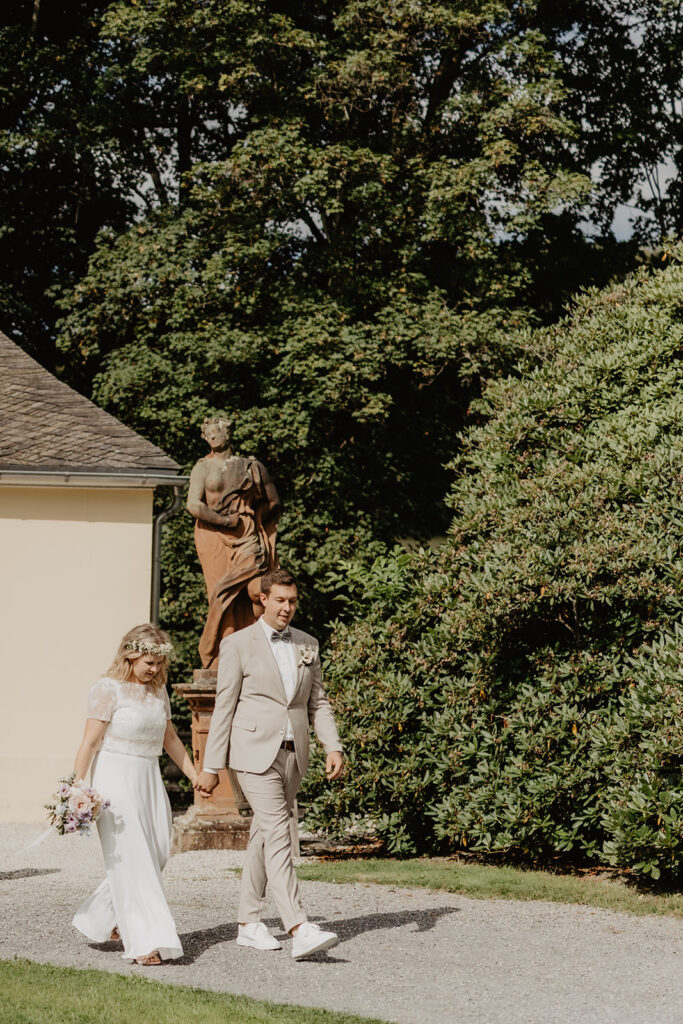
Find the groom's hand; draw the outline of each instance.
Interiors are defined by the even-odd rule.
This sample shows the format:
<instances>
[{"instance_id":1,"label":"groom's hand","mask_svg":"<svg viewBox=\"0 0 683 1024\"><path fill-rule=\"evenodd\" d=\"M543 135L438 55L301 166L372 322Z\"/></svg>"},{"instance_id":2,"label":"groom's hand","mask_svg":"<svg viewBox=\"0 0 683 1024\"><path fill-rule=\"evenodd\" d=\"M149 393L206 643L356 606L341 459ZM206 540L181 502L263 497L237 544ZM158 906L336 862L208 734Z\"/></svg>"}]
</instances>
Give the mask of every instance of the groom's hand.
<instances>
[{"instance_id":1,"label":"groom's hand","mask_svg":"<svg viewBox=\"0 0 683 1024\"><path fill-rule=\"evenodd\" d=\"M210 772L206 772L202 770L198 776L194 787L202 796L209 797L218 784L219 779L217 774Z\"/></svg>"},{"instance_id":2,"label":"groom's hand","mask_svg":"<svg viewBox=\"0 0 683 1024\"><path fill-rule=\"evenodd\" d=\"M341 751L332 751L327 755L326 762L326 776L329 781L336 779L342 774L344 765L343 755L342 755Z\"/></svg>"}]
</instances>

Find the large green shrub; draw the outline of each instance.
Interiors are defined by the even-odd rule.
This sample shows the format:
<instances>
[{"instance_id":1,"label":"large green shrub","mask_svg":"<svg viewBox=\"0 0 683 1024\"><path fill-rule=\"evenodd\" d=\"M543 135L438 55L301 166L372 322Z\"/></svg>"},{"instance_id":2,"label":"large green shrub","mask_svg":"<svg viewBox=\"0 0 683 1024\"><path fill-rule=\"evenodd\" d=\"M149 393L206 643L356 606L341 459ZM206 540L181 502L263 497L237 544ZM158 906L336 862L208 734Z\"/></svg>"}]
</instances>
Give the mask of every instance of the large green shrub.
<instances>
[{"instance_id":1,"label":"large green shrub","mask_svg":"<svg viewBox=\"0 0 683 1024\"><path fill-rule=\"evenodd\" d=\"M664 271L641 275L612 290L586 294L563 323L520 339L529 354L516 375L491 384L473 410L474 424L464 438L450 501L455 516L447 542L438 552L383 558L370 573L351 567L339 590L355 612L356 626L337 626L328 660L327 679L340 718L351 763L343 785L328 789L319 778L309 785L310 819L330 827L371 820L391 851L466 850L512 859L607 861L655 876L677 874L683 855L681 760L683 753L681 660L683 593L683 275L677 251Z\"/></svg>"}]
</instances>

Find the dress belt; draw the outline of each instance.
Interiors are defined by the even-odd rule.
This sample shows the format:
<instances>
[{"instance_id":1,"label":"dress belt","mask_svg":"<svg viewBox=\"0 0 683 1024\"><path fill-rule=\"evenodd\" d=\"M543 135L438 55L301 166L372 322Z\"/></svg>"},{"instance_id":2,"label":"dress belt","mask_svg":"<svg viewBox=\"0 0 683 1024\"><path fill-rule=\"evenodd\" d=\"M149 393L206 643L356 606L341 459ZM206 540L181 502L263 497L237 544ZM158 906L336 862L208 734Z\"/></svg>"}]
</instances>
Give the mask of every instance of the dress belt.
<instances>
[{"instance_id":1,"label":"dress belt","mask_svg":"<svg viewBox=\"0 0 683 1024\"><path fill-rule=\"evenodd\" d=\"M295 746L294 741L286 740L281 743L281 749L289 751L295 751Z\"/></svg>"}]
</instances>

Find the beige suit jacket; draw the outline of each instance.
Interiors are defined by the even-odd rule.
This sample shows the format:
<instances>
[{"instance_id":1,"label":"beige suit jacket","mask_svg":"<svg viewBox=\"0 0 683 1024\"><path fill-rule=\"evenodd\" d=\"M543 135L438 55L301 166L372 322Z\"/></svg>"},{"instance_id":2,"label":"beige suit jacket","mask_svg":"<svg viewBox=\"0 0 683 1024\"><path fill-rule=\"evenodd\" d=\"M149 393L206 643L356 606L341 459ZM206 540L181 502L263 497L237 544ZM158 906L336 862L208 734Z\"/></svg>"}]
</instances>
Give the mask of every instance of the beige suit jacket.
<instances>
[{"instance_id":1,"label":"beige suit jacket","mask_svg":"<svg viewBox=\"0 0 683 1024\"><path fill-rule=\"evenodd\" d=\"M301 661L299 648L308 646L316 653L311 664L299 664L296 689L289 703L272 649L272 643L261 625L257 622L224 638L220 643L216 700L204 757L204 765L217 770L228 764L231 769L257 773L265 772L273 763L284 738L288 717L292 728L297 761L302 777L307 770L309 755L309 731L312 726L326 753L342 749L331 708L322 686L320 657L317 641L310 635L290 626L297 661Z\"/></svg>"}]
</instances>

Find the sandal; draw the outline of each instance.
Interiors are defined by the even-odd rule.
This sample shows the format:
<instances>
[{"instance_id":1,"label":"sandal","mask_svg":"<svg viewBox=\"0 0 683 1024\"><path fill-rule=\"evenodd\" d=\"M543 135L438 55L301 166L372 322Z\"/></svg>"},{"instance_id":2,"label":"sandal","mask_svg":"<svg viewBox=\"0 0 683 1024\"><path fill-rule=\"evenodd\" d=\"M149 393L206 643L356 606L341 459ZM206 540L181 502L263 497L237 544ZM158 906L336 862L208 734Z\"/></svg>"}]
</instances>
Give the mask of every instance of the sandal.
<instances>
[{"instance_id":1,"label":"sandal","mask_svg":"<svg viewBox=\"0 0 683 1024\"><path fill-rule=\"evenodd\" d=\"M139 965L146 966L151 966L160 965L162 961L158 951L154 950L149 954L134 959L134 962Z\"/></svg>"},{"instance_id":2,"label":"sandal","mask_svg":"<svg viewBox=\"0 0 683 1024\"><path fill-rule=\"evenodd\" d=\"M113 942L121 942L121 937L117 926L115 925L111 933L108 941Z\"/></svg>"}]
</instances>

